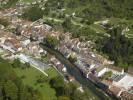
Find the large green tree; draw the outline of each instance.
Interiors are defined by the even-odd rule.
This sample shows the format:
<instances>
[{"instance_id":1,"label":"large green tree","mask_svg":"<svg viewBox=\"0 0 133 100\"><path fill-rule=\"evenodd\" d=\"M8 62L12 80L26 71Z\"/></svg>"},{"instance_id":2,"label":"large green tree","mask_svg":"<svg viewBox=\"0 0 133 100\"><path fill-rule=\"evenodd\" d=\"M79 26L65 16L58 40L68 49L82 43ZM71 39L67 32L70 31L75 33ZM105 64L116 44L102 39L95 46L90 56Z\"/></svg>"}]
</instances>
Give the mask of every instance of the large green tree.
<instances>
[{"instance_id":1,"label":"large green tree","mask_svg":"<svg viewBox=\"0 0 133 100\"><path fill-rule=\"evenodd\" d=\"M32 21L35 21L43 17L43 13L44 13L42 9L38 7L38 5L31 7L25 10L23 16L22 14L22 18Z\"/></svg>"},{"instance_id":2,"label":"large green tree","mask_svg":"<svg viewBox=\"0 0 133 100\"><path fill-rule=\"evenodd\" d=\"M53 48L57 47L59 43L59 39L57 39L57 37L52 36L48 35L44 40L44 43L48 46Z\"/></svg>"}]
</instances>

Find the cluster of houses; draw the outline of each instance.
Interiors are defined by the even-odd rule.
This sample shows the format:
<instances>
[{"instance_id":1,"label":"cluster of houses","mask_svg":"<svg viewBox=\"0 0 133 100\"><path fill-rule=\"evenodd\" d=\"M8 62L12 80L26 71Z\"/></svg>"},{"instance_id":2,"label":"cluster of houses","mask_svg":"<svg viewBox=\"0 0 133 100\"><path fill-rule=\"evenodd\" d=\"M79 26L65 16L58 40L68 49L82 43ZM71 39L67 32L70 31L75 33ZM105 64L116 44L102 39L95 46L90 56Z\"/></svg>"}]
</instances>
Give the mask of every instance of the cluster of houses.
<instances>
[{"instance_id":1,"label":"cluster of houses","mask_svg":"<svg viewBox=\"0 0 133 100\"><path fill-rule=\"evenodd\" d=\"M47 65L43 63L38 60L34 59L31 58L33 57L35 58L40 57L41 59L41 53L45 53L45 51L41 48L39 47L37 43L33 42L33 44L29 39L22 37L18 37L14 34L9 32L7 32L0 30L0 48L5 50L9 52L10 52L11 56L14 56L14 59L18 58L19 59L22 61L27 62L34 66L36 66L41 69L45 69L42 67L44 67Z\"/></svg>"},{"instance_id":2,"label":"cluster of houses","mask_svg":"<svg viewBox=\"0 0 133 100\"><path fill-rule=\"evenodd\" d=\"M105 68L100 71L102 74L98 77L101 77L107 72L111 71L112 73L112 75L105 80L102 80L102 84L103 82L107 87L108 85L109 90L117 96L124 99L125 100L132 100L133 98L133 76L128 74L129 73L125 73L124 70L120 71L121 70L116 70L108 68Z\"/></svg>"},{"instance_id":3,"label":"cluster of houses","mask_svg":"<svg viewBox=\"0 0 133 100\"><path fill-rule=\"evenodd\" d=\"M60 74L62 74L62 72L65 76L65 79L68 83L68 81L71 82L77 82L74 77L67 73L67 69L65 65L64 67L64 63L63 65L58 59L53 56L53 58L52 56L50 60L51 62L55 67ZM84 91L82 88L82 86L78 88L81 92L85 92ZM78 82L78 84L79 84L79 83Z\"/></svg>"},{"instance_id":4,"label":"cluster of houses","mask_svg":"<svg viewBox=\"0 0 133 100\"><path fill-rule=\"evenodd\" d=\"M55 65L59 72L61 72L66 73L67 71L66 67L57 59L54 57L53 56L50 60L53 65Z\"/></svg>"},{"instance_id":5,"label":"cluster of houses","mask_svg":"<svg viewBox=\"0 0 133 100\"><path fill-rule=\"evenodd\" d=\"M44 24L43 24L41 20L38 20L34 22L31 22L20 19L16 16L14 16L17 12L18 11L14 9L10 9L0 13L0 15L7 18L12 24L8 25L8 29L12 30L16 30L12 32L13 33L0 29L0 48L11 52L12 55L24 62L28 62L34 66L36 66L43 71L46 67L47 69L47 64L45 64L38 60L36 59L41 58L42 53L46 54L46 50L45 52L39 45L47 35L55 36L55 37L59 38L60 34L59 32L49 31L51 30L51 26ZM73 39L71 38L71 34L67 33L63 34L63 38L58 47L58 50L67 58L71 57L76 58L76 61L73 63L79 68L86 78L90 78L90 74L97 78L97 79L103 76L106 72L111 71L112 71L113 74L111 76L108 80L103 80L102 83L108 86L109 90L119 97L126 98L130 99L129 100L133 99L133 76L126 73L107 68L108 65L111 65L115 62L109 61L96 53L92 51L91 46L93 44L91 41L85 42L80 42L79 39ZM56 66L57 70L60 72L67 73L66 67L57 59L53 56L50 60L52 64Z\"/></svg>"},{"instance_id":6,"label":"cluster of houses","mask_svg":"<svg viewBox=\"0 0 133 100\"><path fill-rule=\"evenodd\" d=\"M1 46L0 44L1 47L10 51L13 53L18 52L22 50L22 47L20 42L15 35L9 32L0 31L0 42Z\"/></svg>"},{"instance_id":7,"label":"cluster of houses","mask_svg":"<svg viewBox=\"0 0 133 100\"><path fill-rule=\"evenodd\" d=\"M15 9L7 9L9 10L5 10L1 12L0 13L2 18L6 18L11 24L7 25L9 26L3 29L0 29L0 48L10 53L10 56L12 56L12 59L10 60L16 59L16 58L23 62L27 62L31 64L32 66L36 66L37 69L43 70L48 67L48 64L46 64L42 62L41 61L42 54L44 54L48 53L39 46L40 41L43 41L43 37L46 36L47 32L48 31L52 28L51 27L42 23L38 21L31 23L33 22L25 21L23 20L18 18L17 16L13 16L16 11ZM7 30L11 30L10 32ZM31 38L33 38L33 42L32 40ZM8 58L10 58L9 56Z\"/></svg>"},{"instance_id":8,"label":"cluster of houses","mask_svg":"<svg viewBox=\"0 0 133 100\"><path fill-rule=\"evenodd\" d=\"M0 12L1 17L7 19L10 23L7 27L0 30L0 45L1 49L3 49L9 52L10 52L10 56L14 57L13 58L14 59L18 58L19 60L23 62L27 62L34 66L36 66L36 68L41 70L42 71L47 68L49 64L46 64L42 62L42 55L45 55L47 52L40 47L39 44L39 43L43 41L43 40L47 35L51 35L54 36L59 37L59 32L50 31L52 27L46 24L45 25L41 19L34 22L32 22L18 18L17 16L18 12L16 8L11 8L9 9L8 9L1 11ZM62 64L58 65L55 62L54 64L55 66L60 69L63 68L61 71L66 70L64 66ZM10 32L6 31L7 28L13 32ZM10 58L11 58L11 57L7 57Z\"/></svg>"},{"instance_id":9,"label":"cluster of houses","mask_svg":"<svg viewBox=\"0 0 133 100\"><path fill-rule=\"evenodd\" d=\"M66 58L69 58L71 56L77 59L75 63L75 64L81 71L85 76L87 78L92 78L96 81L99 82L99 81L107 87L110 92L114 94L120 98L129 99L127 100L132 100L133 98L133 76L128 74L123 71L121 73L121 70L114 69L112 65L115 63L113 61L109 61L106 59L105 59L99 55L93 52L92 51L92 50L88 48L91 44L91 42L82 43L77 39L71 39L71 38L70 34L65 34L64 39L59 46L58 49ZM109 80L100 80L100 79L107 71L111 71L112 73L111 78L110 76Z\"/></svg>"},{"instance_id":10,"label":"cluster of houses","mask_svg":"<svg viewBox=\"0 0 133 100\"><path fill-rule=\"evenodd\" d=\"M21 59L19 60L23 62L27 62L29 63L41 71L42 71L48 67L49 65L48 63L46 64L41 61L42 60L41 56L48 53L40 47L39 44L39 43L44 41L42 40L48 35L50 35L59 38L60 33L58 32L50 31L52 27L46 24L45 25L41 19L34 22L32 22L18 18L17 15L18 12L17 9L13 8L11 8L0 12L2 18L6 18L11 24L8 25L8 29L10 30L14 30L11 32L5 31L5 29L1 29L0 32L0 45L1 49L2 49L6 50L10 52L10 56L13 56L13 59ZM64 65L59 62L56 58L51 58L51 63L57 68L59 72L64 72L65 74L67 70L66 69Z\"/></svg>"},{"instance_id":11,"label":"cluster of houses","mask_svg":"<svg viewBox=\"0 0 133 100\"><path fill-rule=\"evenodd\" d=\"M113 62L110 62L105 59L101 56L93 52L92 51L89 47L91 47L91 44L93 44L89 41L85 43L84 42L80 42L79 39L73 39L69 38L72 37L68 34L65 34L64 39L60 44L58 48L61 53L67 58L69 58L71 55L73 58L77 58L76 59L75 65L84 73L86 77L88 77L87 75L91 72L97 76L98 75L97 68L98 70L100 66L101 69L101 67L103 68L105 64L110 64Z\"/></svg>"},{"instance_id":12,"label":"cluster of houses","mask_svg":"<svg viewBox=\"0 0 133 100\"><path fill-rule=\"evenodd\" d=\"M40 47L39 48L38 43L34 42L31 42L30 39L26 38L22 36L19 37L14 34L10 32L0 31L0 42L1 46L0 44L1 47L10 51L15 54L19 53L21 52L26 53L30 55L32 55L36 57L36 56L40 57L42 55L39 55L45 51Z\"/></svg>"}]
</instances>

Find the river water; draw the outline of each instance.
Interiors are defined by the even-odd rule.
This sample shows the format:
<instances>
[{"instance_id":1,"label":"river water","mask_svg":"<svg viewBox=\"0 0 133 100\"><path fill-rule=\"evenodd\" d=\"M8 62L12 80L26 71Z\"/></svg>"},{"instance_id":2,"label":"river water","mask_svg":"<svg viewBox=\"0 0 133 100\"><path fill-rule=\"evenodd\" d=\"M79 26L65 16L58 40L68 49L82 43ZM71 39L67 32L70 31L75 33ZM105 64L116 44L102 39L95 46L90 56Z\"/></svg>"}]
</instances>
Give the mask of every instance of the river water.
<instances>
[{"instance_id":1,"label":"river water","mask_svg":"<svg viewBox=\"0 0 133 100\"><path fill-rule=\"evenodd\" d=\"M85 86L95 95L100 99L98 100L113 100L115 99L108 96L100 89L95 86L91 81L84 77L80 71L79 71L77 67L76 68L74 64L73 66L73 64L69 62L70 61L66 59L61 53L56 50L50 48L41 43L40 42L40 46L45 50L48 52L53 55L66 66L68 73L74 77L78 82L84 86Z\"/></svg>"}]
</instances>

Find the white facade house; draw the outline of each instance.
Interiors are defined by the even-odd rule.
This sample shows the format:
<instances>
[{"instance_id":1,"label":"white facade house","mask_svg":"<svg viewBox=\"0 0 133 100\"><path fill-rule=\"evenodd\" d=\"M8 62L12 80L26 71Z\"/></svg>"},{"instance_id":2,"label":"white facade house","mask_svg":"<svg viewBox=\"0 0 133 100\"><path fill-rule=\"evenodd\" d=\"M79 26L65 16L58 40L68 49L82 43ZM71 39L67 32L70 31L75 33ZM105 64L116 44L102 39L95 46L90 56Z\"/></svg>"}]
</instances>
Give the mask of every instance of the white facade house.
<instances>
[{"instance_id":1,"label":"white facade house","mask_svg":"<svg viewBox=\"0 0 133 100\"><path fill-rule=\"evenodd\" d=\"M91 64L90 67L90 69L93 69L95 66L95 64Z\"/></svg>"},{"instance_id":2,"label":"white facade house","mask_svg":"<svg viewBox=\"0 0 133 100\"><path fill-rule=\"evenodd\" d=\"M98 77L100 77L105 74L108 70L109 69L105 68L103 69L99 72L98 73Z\"/></svg>"}]
</instances>

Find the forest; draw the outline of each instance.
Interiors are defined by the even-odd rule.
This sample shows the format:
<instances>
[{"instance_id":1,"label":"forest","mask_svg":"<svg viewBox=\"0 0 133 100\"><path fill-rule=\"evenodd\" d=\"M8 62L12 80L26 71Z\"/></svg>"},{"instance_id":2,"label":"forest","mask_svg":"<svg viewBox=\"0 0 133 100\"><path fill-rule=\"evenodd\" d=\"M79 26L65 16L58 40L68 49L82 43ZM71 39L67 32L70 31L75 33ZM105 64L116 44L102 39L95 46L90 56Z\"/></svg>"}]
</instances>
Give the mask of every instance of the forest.
<instances>
[{"instance_id":1,"label":"forest","mask_svg":"<svg viewBox=\"0 0 133 100\"><path fill-rule=\"evenodd\" d=\"M55 97L48 97L50 98L54 98L54 99L55 100L88 100L89 98L94 96L92 93L88 92L88 89L84 88L84 93L82 93L77 89L79 84L77 83L68 82L68 83L63 80L65 79L61 76L60 75L52 77L43 77L41 73L37 71L35 71L37 73L32 73L30 72L34 72L31 70L33 70L30 64L28 63L23 64L17 59L16 59L12 62L8 61L10 60L5 60L1 58L0 59L0 74L1 72L0 79L0 100L53 100L53 99L48 99L46 97L45 92L49 91L49 93L48 94L52 96L50 92L55 91ZM35 84L31 82L30 83L29 85L25 84L24 80L27 78L28 79L33 78L35 78L32 80L36 81L36 84ZM30 73L34 76L35 77L26 76L27 72L26 70L30 70L29 71L28 73ZM41 86L40 88L47 89L47 91L44 90L43 92L38 88L34 88L37 86ZM19 71L24 72L26 73L21 73L21 75L18 75ZM35 76L34 74L38 75L37 74L38 72L39 77ZM47 85L51 86L48 89ZM27 82L29 80L25 81ZM97 97L96 98L97 100Z\"/></svg>"},{"instance_id":2,"label":"forest","mask_svg":"<svg viewBox=\"0 0 133 100\"><path fill-rule=\"evenodd\" d=\"M131 39L129 39L120 33L122 33L122 29L121 27L117 27L111 30L109 30L109 32L111 36L108 38L104 38L97 41L97 45L98 51L103 52L103 53L108 55L111 60L115 61L115 65L119 67L124 68L127 72L128 68L128 67L132 67L133 65L133 40Z\"/></svg>"},{"instance_id":3,"label":"forest","mask_svg":"<svg viewBox=\"0 0 133 100\"><path fill-rule=\"evenodd\" d=\"M41 97L42 97L39 91L34 89L31 87L24 85L20 77L17 77L17 76L12 68L12 65L9 63L8 62L10 61L4 60L1 58L0 59L0 100L42 100ZM18 64L18 63L19 62L15 63Z\"/></svg>"}]
</instances>

